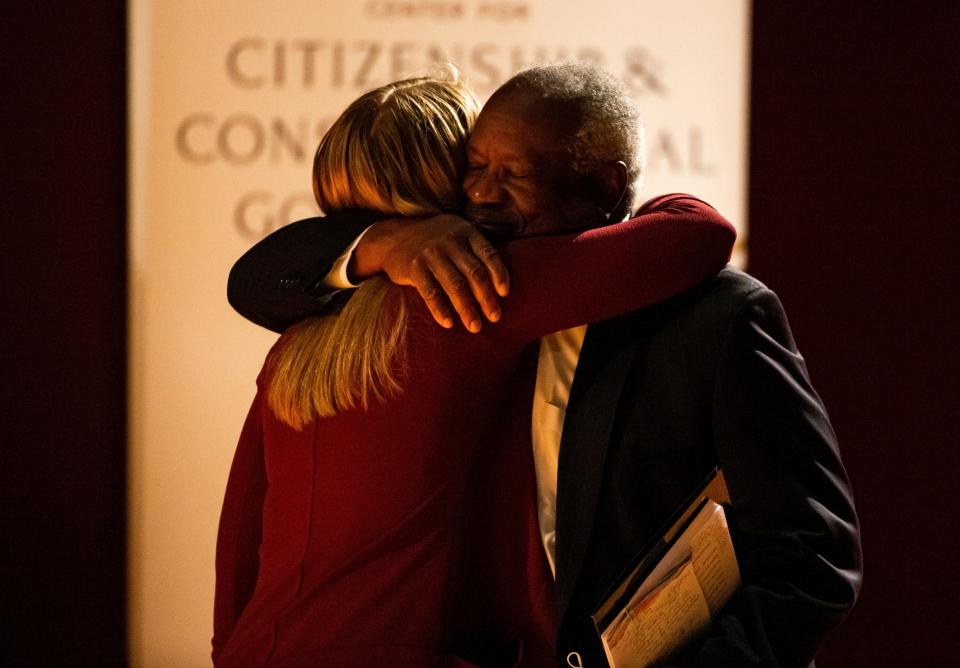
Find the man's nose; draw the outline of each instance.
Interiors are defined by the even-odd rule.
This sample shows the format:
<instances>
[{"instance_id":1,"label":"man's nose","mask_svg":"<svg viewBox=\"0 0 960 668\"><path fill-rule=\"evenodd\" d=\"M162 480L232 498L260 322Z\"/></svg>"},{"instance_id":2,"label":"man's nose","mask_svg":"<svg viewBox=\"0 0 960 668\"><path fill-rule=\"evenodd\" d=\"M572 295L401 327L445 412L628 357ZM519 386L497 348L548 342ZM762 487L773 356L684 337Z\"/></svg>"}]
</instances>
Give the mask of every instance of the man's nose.
<instances>
[{"instance_id":1,"label":"man's nose","mask_svg":"<svg viewBox=\"0 0 960 668\"><path fill-rule=\"evenodd\" d=\"M464 182L464 190L469 200L476 205L487 205L502 204L507 198L501 182L491 170L485 170L477 175L468 175Z\"/></svg>"}]
</instances>

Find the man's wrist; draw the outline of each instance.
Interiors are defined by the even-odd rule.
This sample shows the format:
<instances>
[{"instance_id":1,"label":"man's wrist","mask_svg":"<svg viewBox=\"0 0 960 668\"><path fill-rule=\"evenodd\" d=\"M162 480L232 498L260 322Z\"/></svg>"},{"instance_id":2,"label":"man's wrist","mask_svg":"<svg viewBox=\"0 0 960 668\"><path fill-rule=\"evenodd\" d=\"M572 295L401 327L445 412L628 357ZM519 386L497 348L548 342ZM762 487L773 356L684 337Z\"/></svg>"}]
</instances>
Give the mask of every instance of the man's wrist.
<instances>
[{"instance_id":1,"label":"man's wrist","mask_svg":"<svg viewBox=\"0 0 960 668\"><path fill-rule=\"evenodd\" d=\"M395 234L400 223L399 219L385 219L370 226L358 241L347 266L347 277L353 283L357 283L384 270L384 259L395 241Z\"/></svg>"},{"instance_id":2,"label":"man's wrist","mask_svg":"<svg viewBox=\"0 0 960 668\"><path fill-rule=\"evenodd\" d=\"M367 226L360 234L356 236L353 240L333 263L329 271L321 281L321 285L327 288L336 290L356 288L359 287L359 282L351 281L348 272L348 266L351 259L356 248L371 226Z\"/></svg>"}]
</instances>

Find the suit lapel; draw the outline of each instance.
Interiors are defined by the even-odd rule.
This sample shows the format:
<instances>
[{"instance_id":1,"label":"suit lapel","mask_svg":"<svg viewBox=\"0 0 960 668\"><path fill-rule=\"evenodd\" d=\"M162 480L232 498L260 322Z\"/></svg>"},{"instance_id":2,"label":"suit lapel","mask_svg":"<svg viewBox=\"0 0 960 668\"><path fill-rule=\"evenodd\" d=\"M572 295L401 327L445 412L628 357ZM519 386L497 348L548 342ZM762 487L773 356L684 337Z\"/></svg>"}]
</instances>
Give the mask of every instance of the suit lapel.
<instances>
[{"instance_id":1,"label":"suit lapel","mask_svg":"<svg viewBox=\"0 0 960 668\"><path fill-rule=\"evenodd\" d=\"M620 318L588 327L574 379L561 439L558 468L557 527L557 602L561 621L571 601L583 564L591 534L603 476L605 459L623 386L636 355L646 338L633 327L629 318Z\"/></svg>"}]
</instances>

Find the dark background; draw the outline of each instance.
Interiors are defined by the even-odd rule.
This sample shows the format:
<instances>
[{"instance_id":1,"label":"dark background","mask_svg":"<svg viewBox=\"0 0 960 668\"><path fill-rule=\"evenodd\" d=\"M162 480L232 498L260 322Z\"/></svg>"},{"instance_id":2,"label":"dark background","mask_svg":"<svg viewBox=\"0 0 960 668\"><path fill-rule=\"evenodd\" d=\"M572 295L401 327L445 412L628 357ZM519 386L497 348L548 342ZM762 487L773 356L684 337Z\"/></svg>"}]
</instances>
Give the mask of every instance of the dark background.
<instances>
[{"instance_id":1,"label":"dark background","mask_svg":"<svg viewBox=\"0 0 960 668\"><path fill-rule=\"evenodd\" d=\"M818 659L821 666L941 665L952 661L960 631L956 609L960 596L952 534L959 524L954 492L960 468L960 432L956 249L960 238L954 218L960 183L960 3L838 3L754 1L749 213L751 271L780 293L815 382L832 415L855 490L862 524L866 577L860 604ZM125 663L126 85L126 15L123 3L90 2L2 9L4 195L0 279L5 287L0 406L2 605L7 624L0 656L2 665L116 665Z\"/></svg>"}]
</instances>

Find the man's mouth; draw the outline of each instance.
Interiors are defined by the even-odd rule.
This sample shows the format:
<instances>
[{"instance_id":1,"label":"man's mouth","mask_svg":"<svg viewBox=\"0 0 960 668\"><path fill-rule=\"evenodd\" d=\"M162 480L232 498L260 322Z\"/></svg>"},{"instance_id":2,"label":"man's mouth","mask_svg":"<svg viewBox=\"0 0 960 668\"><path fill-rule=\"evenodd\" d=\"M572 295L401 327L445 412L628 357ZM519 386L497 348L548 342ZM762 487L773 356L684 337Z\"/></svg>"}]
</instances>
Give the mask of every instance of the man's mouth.
<instances>
[{"instance_id":1,"label":"man's mouth","mask_svg":"<svg viewBox=\"0 0 960 668\"><path fill-rule=\"evenodd\" d=\"M484 234L493 240L508 240L521 236L526 223L519 215L512 211L478 206L468 203L464 212L464 217L484 232Z\"/></svg>"}]
</instances>

